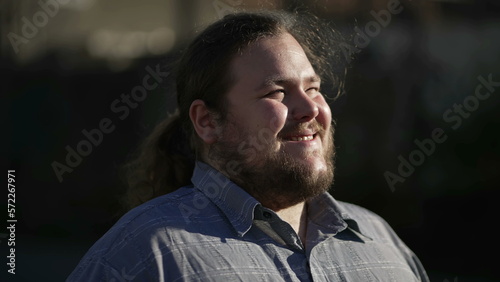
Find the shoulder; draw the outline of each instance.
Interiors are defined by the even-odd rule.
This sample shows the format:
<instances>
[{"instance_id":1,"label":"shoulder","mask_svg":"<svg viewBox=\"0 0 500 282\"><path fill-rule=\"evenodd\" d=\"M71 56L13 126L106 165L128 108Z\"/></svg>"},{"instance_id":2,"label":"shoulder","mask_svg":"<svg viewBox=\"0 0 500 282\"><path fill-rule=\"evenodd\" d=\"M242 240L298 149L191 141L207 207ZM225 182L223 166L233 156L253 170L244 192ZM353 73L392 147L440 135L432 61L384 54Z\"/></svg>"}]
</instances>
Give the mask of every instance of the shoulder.
<instances>
[{"instance_id":1,"label":"shoulder","mask_svg":"<svg viewBox=\"0 0 500 282\"><path fill-rule=\"evenodd\" d=\"M336 201L339 206L341 211L342 211L344 217L347 217L357 221L366 222L371 222L369 221L378 222L382 222L386 223L384 219L380 216L372 211L368 209L355 204L350 203L336 200L338 201Z\"/></svg>"},{"instance_id":2,"label":"shoulder","mask_svg":"<svg viewBox=\"0 0 500 282\"><path fill-rule=\"evenodd\" d=\"M399 253L409 266L414 274L418 277L420 281L429 281L426 272L418 258L410 248L402 241L391 227L382 217L367 209L354 204L338 201L336 201L342 213L342 217L347 221L354 221L360 233L372 239L369 241L371 245L382 244L385 250L394 250L395 253Z\"/></svg>"},{"instance_id":3,"label":"shoulder","mask_svg":"<svg viewBox=\"0 0 500 282\"><path fill-rule=\"evenodd\" d=\"M381 218L377 214L370 210L361 206L351 203L338 200L336 200L336 201L341 208L342 210L351 215L356 216L360 218L365 217L371 218L375 217L376 218Z\"/></svg>"},{"instance_id":4,"label":"shoulder","mask_svg":"<svg viewBox=\"0 0 500 282\"><path fill-rule=\"evenodd\" d=\"M147 271L151 254L151 239L155 234L162 233L167 230L184 230L186 226L191 224L189 214L183 213L183 206L193 206L193 200L202 196L196 196L201 194L197 189L188 186L179 189L174 192L153 199L133 209L124 215L89 249L76 268L68 281L78 280L77 277L83 280L93 275L91 280L97 277L110 277L111 272L120 272L119 266L132 269L137 272Z\"/></svg>"},{"instance_id":5,"label":"shoulder","mask_svg":"<svg viewBox=\"0 0 500 282\"><path fill-rule=\"evenodd\" d=\"M120 241L127 237L127 241L140 240L160 230L182 230L199 222L203 222L207 216L214 214L215 207L207 197L197 189L192 186L185 186L171 193L157 197L131 210L120 218L104 237L114 238L110 245L119 246Z\"/></svg>"},{"instance_id":6,"label":"shoulder","mask_svg":"<svg viewBox=\"0 0 500 282\"><path fill-rule=\"evenodd\" d=\"M400 239L392 228L387 222L387 221L377 214L363 207L350 203L339 201L337 201L343 212L343 217L347 220L351 220L355 221L361 233L371 238L380 240L400 246L406 248L405 244Z\"/></svg>"},{"instance_id":7,"label":"shoulder","mask_svg":"<svg viewBox=\"0 0 500 282\"><path fill-rule=\"evenodd\" d=\"M183 216L182 209L183 205L192 205L194 199L201 196L198 190L190 186L185 186L171 193L160 196L149 201L129 211L119 219L115 226L120 226L124 228L130 228L131 225L155 224L153 220L166 220L172 223L176 221Z\"/></svg>"}]
</instances>

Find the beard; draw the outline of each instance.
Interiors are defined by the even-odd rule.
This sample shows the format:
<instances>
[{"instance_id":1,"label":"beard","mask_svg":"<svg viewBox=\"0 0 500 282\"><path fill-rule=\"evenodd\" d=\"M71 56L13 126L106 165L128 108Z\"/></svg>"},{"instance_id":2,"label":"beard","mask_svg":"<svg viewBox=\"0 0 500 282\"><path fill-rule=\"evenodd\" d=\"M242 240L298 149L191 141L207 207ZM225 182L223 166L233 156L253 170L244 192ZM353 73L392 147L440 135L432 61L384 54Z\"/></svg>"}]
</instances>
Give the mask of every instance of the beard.
<instances>
[{"instance_id":1,"label":"beard","mask_svg":"<svg viewBox=\"0 0 500 282\"><path fill-rule=\"evenodd\" d=\"M297 204L319 195L329 190L334 181L334 167L335 149L333 140L334 126L328 131L316 121L306 124L298 124L282 129L277 138L268 133L268 139L260 138L262 143L260 146L255 145L248 145L252 137L246 132L237 133L239 128L233 124L225 123L219 140L210 146L208 152L208 158L212 165L255 198L265 207L277 211ZM317 171L303 163L297 157L290 154L284 150L284 140L279 137L284 136L286 132L293 132L303 128L310 128L317 131L316 138L322 137L323 142L321 152L317 150L308 152L308 156L323 158L327 169Z\"/></svg>"}]
</instances>

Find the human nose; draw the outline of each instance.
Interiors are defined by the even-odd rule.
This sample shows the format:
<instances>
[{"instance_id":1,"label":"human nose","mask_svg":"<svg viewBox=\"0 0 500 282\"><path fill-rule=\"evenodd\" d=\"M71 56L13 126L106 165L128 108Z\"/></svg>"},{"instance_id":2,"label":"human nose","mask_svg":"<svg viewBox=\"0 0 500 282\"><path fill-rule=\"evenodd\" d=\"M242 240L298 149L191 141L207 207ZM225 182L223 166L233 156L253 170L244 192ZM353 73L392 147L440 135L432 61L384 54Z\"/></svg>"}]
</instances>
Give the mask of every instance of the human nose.
<instances>
[{"instance_id":1,"label":"human nose","mask_svg":"<svg viewBox=\"0 0 500 282\"><path fill-rule=\"evenodd\" d=\"M319 110L318 105L313 98L309 95L304 90L296 91L296 93L291 100L290 98L289 111L292 119L299 122L307 122L315 118L319 115Z\"/></svg>"}]
</instances>

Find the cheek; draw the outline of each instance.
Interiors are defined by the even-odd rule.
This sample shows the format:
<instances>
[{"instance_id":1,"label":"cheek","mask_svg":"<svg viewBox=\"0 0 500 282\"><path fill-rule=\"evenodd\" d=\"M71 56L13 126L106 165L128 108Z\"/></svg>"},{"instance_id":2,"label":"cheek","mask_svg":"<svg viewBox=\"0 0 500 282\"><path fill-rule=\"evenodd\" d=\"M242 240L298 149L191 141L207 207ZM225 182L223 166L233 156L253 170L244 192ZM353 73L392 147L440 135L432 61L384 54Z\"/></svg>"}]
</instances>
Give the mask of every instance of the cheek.
<instances>
[{"instance_id":1,"label":"cheek","mask_svg":"<svg viewBox=\"0 0 500 282\"><path fill-rule=\"evenodd\" d=\"M288 112L288 108L283 104L279 102L272 101L266 100L268 101L261 101L258 108L259 110L255 111L252 118L259 121L255 125L256 129L266 129L266 131L270 130L275 137L285 124Z\"/></svg>"},{"instance_id":2,"label":"cheek","mask_svg":"<svg viewBox=\"0 0 500 282\"><path fill-rule=\"evenodd\" d=\"M319 112L317 117L316 118L317 121L325 127L325 129L329 130L332 120L331 108L330 107L322 97L321 99L318 103L318 108Z\"/></svg>"}]
</instances>

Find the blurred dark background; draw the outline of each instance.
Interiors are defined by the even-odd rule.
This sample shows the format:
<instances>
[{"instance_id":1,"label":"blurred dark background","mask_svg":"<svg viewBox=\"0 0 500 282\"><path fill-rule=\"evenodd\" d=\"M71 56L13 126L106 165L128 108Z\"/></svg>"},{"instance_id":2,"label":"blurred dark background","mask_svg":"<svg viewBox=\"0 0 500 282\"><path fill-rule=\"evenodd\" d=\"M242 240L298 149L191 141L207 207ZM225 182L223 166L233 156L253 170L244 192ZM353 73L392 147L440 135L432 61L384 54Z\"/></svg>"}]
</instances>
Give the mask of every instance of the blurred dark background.
<instances>
[{"instance_id":1,"label":"blurred dark background","mask_svg":"<svg viewBox=\"0 0 500 282\"><path fill-rule=\"evenodd\" d=\"M55 0L29 1L1 0L0 5L0 93L3 118L1 145L3 171L16 170L16 275L7 275L8 235L4 224L7 220L7 190L0 206L0 281L61 281L67 277L87 250L116 221L124 188L118 173L119 167L158 121L176 108L168 74L157 77L162 83L141 96L139 101L126 101L120 96L134 94L151 68L169 74L173 61L196 31L231 11L265 8L290 10L302 4L320 17L350 26L355 22L366 38L354 51L357 55L348 77L347 94L332 103L332 112L337 121L336 142L338 149L336 180L332 193L337 199L355 203L371 209L385 218L422 261L432 281L498 281L496 252L500 249L495 238L497 191L500 186L500 85L500 58L500 1L449 0L445 1L331 0L290 1L282 0ZM440 127L447 139L419 160L417 142L432 138L432 132ZM390 184L386 177L389 172L396 176L402 158L408 160L411 155L415 163L412 174ZM89 148L87 138L82 131L94 132L108 118L114 131L102 134L102 140ZM53 167L55 162L67 166L68 148L88 154L80 159L70 159L75 167L68 166L59 179ZM476 88L482 83L478 76L493 82L491 87L483 86L479 93L492 95L483 100L475 98ZM384 19L381 15L390 9L399 11Z\"/></svg>"}]
</instances>

